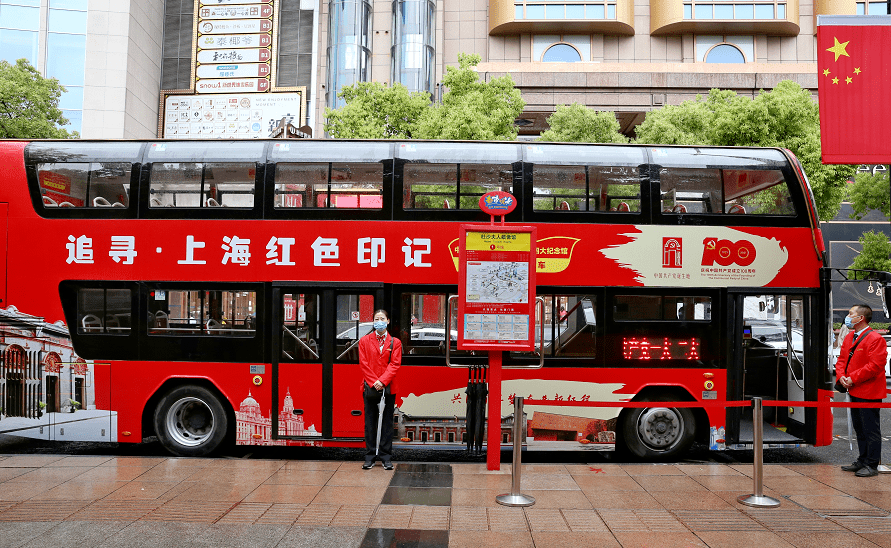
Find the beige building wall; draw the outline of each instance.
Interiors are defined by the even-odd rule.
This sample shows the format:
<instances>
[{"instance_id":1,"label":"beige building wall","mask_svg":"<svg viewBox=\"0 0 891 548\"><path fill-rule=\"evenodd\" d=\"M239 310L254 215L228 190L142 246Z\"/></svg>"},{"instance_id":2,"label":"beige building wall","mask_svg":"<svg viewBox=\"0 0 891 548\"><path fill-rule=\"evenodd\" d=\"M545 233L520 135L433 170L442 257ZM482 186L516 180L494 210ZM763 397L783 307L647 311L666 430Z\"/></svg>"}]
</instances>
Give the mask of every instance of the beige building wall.
<instances>
[{"instance_id":1,"label":"beige building wall","mask_svg":"<svg viewBox=\"0 0 891 548\"><path fill-rule=\"evenodd\" d=\"M82 138L112 139L119 138L152 138L156 136L158 120L158 92L160 84L160 68L163 13L163 2L156 0L90 0L88 10Z\"/></svg>"},{"instance_id":2,"label":"beige building wall","mask_svg":"<svg viewBox=\"0 0 891 548\"><path fill-rule=\"evenodd\" d=\"M515 34L489 34L492 3L505 0L436 0L436 80L440 82L446 66L457 65L459 53L479 53L483 59L478 69L485 79L511 74L528 104L524 117L531 122L520 131L533 135L547 128L544 121L557 105L575 101L597 109L615 111L626 131L641 122L646 112L666 104L677 104L715 88L730 89L746 96L755 96L762 89L770 89L784 79L792 79L816 95L816 14L847 13L856 9L853 0L801 0L787 8L790 14L789 22L754 23L752 29L715 30L697 23L681 22L682 31L651 34L651 25L665 19L665 11L658 11L654 23L652 11L673 7L675 0L627 0L633 4L633 34L568 30L566 34L586 36L587 60L580 63L544 63L535 47L535 29L521 28ZM371 80L389 84L391 76L392 1L374 0ZM751 47L745 64L708 64L702 60L708 37L729 35L751 36ZM327 50L327 0L322 0L320 52ZM320 135L324 120L324 100L318 101L316 134ZM324 85L327 56L321 55L319 82ZM540 34L554 35L560 31L544 30ZM631 13L632 4L627 4L623 13Z\"/></svg>"},{"instance_id":3,"label":"beige building wall","mask_svg":"<svg viewBox=\"0 0 891 548\"><path fill-rule=\"evenodd\" d=\"M511 74L528 105L524 116L531 124L522 128L521 133L536 134L546 129L545 119L557 105L576 102L601 110L615 111L625 131L642 121L646 112L666 104L676 104L706 93L712 88L731 89L742 95L753 96L761 89L770 89L783 79L792 79L815 94L817 88L815 18L813 0L801 0L798 5L800 33L796 36L776 36L763 32L734 32L752 37L753 49L749 62L742 64L707 64L701 60L702 48L696 48L703 36L719 35L714 31L651 36L651 0L634 0L634 36L627 36L596 33L590 35L590 61L578 63L544 63L533 57L535 34L523 34L488 37L486 54L479 70L486 79ZM471 47L473 42L452 39L453 45L441 59L449 64L464 47Z\"/></svg>"}]
</instances>

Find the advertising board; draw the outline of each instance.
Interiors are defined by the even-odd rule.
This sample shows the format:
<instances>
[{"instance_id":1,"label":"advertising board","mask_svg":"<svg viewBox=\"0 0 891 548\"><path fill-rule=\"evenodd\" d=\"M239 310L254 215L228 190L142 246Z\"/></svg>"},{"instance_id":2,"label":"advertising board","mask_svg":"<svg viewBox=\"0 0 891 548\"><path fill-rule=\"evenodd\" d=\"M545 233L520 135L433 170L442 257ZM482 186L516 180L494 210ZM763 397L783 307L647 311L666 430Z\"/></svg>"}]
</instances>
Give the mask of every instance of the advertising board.
<instances>
[{"instance_id":1,"label":"advertising board","mask_svg":"<svg viewBox=\"0 0 891 548\"><path fill-rule=\"evenodd\" d=\"M458 335L458 348L464 350L532 350L534 346L535 265L536 229L532 227L493 225L462 225L460 237Z\"/></svg>"}]
</instances>

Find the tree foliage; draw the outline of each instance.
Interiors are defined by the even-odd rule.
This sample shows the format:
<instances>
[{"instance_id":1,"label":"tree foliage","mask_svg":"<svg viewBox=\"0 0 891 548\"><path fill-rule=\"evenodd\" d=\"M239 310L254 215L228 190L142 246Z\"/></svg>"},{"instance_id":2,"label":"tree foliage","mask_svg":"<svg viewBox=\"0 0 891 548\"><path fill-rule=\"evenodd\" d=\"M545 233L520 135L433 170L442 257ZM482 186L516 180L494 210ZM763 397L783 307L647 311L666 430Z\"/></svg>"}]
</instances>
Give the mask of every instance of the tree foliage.
<instances>
[{"instance_id":1,"label":"tree foliage","mask_svg":"<svg viewBox=\"0 0 891 548\"><path fill-rule=\"evenodd\" d=\"M339 109L326 109L327 122L324 129L334 138L446 139L469 140L514 140L518 132L513 122L521 113L525 105L509 74L487 82L481 81L475 68L482 59L479 55L459 54L459 67L447 67L442 83L446 89L441 104L431 104L428 93L411 93L401 84L388 87L376 82L365 82L343 88L340 95L347 103Z\"/></svg>"},{"instance_id":2,"label":"tree foliage","mask_svg":"<svg viewBox=\"0 0 891 548\"><path fill-rule=\"evenodd\" d=\"M891 242L885 234L873 231L869 231L862 234L859 239L862 249L860 253L855 259L850 268L854 269L875 270L888 272L891 271ZM865 273L855 273L855 278L865 278L869 276Z\"/></svg>"},{"instance_id":3,"label":"tree foliage","mask_svg":"<svg viewBox=\"0 0 891 548\"><path fill-rule=\"evenodd\" d=\"M554 114L548 117L547 122L550 128L542 133L539 140L553 142L622 143L627 143L628 139L620 132L620 125L613 112L596 111L577 103L570 105L558 105Z\"/></svg>"},{"instance_id":4,"label":"tree foliage","mask_svg":"<svg viewBox=\"0 0 891 548\"><path fill-rule=\"evenodd\" d=\"M515 140L517 135L515 120L522 112L525 104L510 75L495 78L487 82L481 81L478 74L474 69L482 59L479 54L459 54L459 64L458 68L451 66L447 67L442 83L448 90L443 96L441 104L433 105L423 113L418 123L417 138L427 139L492 140Z\"/></svg>"},{"instance_id":5,"label":"tree foliage","mask_svg":"<svg viewBox=\"0 0 891 548\"><path fill-rule=\"evenodd\" d=\"M59 108L59 99L66 90L55 78L43 78L37 70L25 59L20 59L14 64L0 60L0 138L24 139L47 138L63 138L78 137L77 131L70 133L60 127L69 123Z\"/></svg>"},{"instance_id":6,"label":"tree foliage","mask_svg":"<svg viewBox=\"0 0 891 548\"><path fill-rule=\"evenodd\" d=\"M339 95L346 101L346 105L338 109L326 108L325 115L327 119L325 129L331 137L340 138L383 139L407 139L412 137L413 130L419 117L429 106L429 95L425 92L409 92L405 85L399 84L389 87L377 82L361 82L351 86L344 87Z\"/></svg>"},{"instance_id":7,"label":"tree foliage","mask_svg":"<svg viewBox=\"0 0 891 548\"><path fill-rule=\"evenodd\" d=\"M788 148L798 157L811 184L820 218L831 219L837 214L845 194L845 181L854 173L855 167L844 165L822 165L821 158L818 106L808 91L796 83L788 80L779 83L772 91L761 91L755 100L739 96L729 90L712 89L707 96L650 112L643 123L637 128L637 143L731 146L760 146Z\"/></svg>"},{"instance_id":8,"label":"tree foliage","mask_svg":"<svg viewBox=\"0 0 891 548\"><path fill-rule=\"evenodd\" d=\"M891 217L891 208L889 208L889 184L888 171L872 173L866 172L859 172L855 174L853 183L848 188L848 199L851 203L853 209L852 218L859 219L866 215L869 210L878 210L887 218Z\"/></svg>"}]
</instances>

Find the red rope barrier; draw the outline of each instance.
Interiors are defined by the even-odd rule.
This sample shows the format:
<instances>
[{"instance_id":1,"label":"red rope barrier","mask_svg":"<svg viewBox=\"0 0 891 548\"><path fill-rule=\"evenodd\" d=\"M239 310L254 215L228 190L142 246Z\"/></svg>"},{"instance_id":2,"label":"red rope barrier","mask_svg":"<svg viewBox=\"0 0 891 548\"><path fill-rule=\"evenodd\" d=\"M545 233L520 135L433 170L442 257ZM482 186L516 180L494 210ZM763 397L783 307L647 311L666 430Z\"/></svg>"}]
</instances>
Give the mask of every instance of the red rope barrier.
<instances>
[{"instance_id":1,"label":"red rope barrier","mask_svg":"<svg viewBox=\"0 0 891 548\"><path fill-rule=\"evenodd\" d=\"M524 405L580 407L619 408L641 408L662 407L685 408L707 408L752 407L752 402L747 400L741 401L692 401L674 402L652 401L631 401L609 402L524 399ZM762 400L762 407L773 407L842 408L891 408L891 402L860 402L802 401Z\"/></svg>"}]
</instances>

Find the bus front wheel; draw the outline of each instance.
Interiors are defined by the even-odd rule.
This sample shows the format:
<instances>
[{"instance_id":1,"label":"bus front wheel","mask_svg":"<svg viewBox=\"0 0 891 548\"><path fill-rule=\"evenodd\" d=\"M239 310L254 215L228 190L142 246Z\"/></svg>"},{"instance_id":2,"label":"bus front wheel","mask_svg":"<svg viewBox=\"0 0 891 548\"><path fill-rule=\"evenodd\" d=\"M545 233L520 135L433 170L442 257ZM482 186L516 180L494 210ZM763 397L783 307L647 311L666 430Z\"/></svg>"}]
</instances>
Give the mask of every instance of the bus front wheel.
<instances>
[{"instance_id":1,"label":"bus front wheel","mask_svg":"<svg viewBox=\"0 0 891 548\"><path fill-rule=\"evenodd\" d=\"M225 439L228 428L228 419L222 403L211 391L201 386L187 385L175 388L162 397L156 409L154 419L156 433L163 446L172 453L179 456L203 456L215 451Z\"/></svg>"},{"instance_id":2,"label":"bus front wheel","mask_svg":"<svg viewBox=\"0 0 891 548\"><path fill-rule=\"evenodd\" d=\"M640 458L652 460L663 460L676 458L686 452L692 444L695 434L695 421L692 411L687 408L652 407L631 409L623 423L623 441L629 451Z\"/></svg>"}]
</instances>

